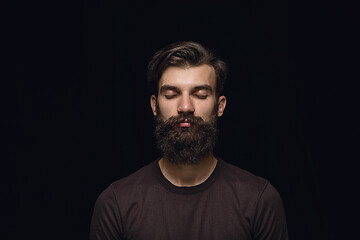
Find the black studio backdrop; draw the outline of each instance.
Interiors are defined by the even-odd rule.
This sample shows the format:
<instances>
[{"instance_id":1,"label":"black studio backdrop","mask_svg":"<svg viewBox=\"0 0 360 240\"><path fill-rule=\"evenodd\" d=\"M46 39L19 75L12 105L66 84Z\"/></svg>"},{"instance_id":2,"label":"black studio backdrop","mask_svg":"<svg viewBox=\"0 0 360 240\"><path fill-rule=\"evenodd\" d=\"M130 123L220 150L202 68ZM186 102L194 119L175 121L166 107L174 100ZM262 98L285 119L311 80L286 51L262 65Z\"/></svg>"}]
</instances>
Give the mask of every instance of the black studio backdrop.
<instances>
[{"instance_id":1,"label":"black studio backdrop","mask_svg":"<svg viewBox=\"0 0 360 240\"><path fill-rule=\"evenodd\" d=\"M26 2L14 7L15 13L10 19L16 65L14 76L16 93L6 92L8 116L15 116L6 122L10 134L6 145L13 181L4 188L7 204L3 204L2 211L6 217L6 230L0 239L87 239L93 206L98 195L112 182L130 174L159 157L153 138L153 119L149 105L150 94L146 85L146 65L155 51L168 43L184 40L198 41L213 50L229 64L230 75L225 89L228 103L225 114L219 121L220 134L216 154L228 162L268 179L279 190L284 202L291 239L345 239L351 235L352 223L352 187L351 164L356 158L355 151L359 128L352 125L355 121L353 88L343 80L352 78L344 68L352 68L343 62L349 54L343 40L349 25L344 24L344 10L329 2L297 1L245 1L105 1L79 1L51 3Z\"/></svg>"}]
</instances>

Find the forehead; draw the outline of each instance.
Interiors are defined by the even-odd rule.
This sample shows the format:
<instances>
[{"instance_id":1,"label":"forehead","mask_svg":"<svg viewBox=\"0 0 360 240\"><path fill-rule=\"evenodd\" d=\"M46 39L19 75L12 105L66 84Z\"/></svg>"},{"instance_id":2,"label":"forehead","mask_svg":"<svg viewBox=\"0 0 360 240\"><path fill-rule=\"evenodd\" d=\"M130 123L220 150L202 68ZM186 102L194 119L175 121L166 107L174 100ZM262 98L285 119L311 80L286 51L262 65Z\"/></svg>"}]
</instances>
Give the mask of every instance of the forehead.
<instances>
[{"instance_id":1,"label":"forehead","mask_svg":"<svg viewBox=\"0 0 360 240\"><path fill-rule=\"evenodd\" d=\"M176 67L172 66L167 68L163 73L159 81L159 89L164 85L172 85L181 88L193 87L201 85L209 85L214 91L216 86L216 76L214 68L212 66L203 64L199 66L181 67Z\"/></svg>"}]
</instances>

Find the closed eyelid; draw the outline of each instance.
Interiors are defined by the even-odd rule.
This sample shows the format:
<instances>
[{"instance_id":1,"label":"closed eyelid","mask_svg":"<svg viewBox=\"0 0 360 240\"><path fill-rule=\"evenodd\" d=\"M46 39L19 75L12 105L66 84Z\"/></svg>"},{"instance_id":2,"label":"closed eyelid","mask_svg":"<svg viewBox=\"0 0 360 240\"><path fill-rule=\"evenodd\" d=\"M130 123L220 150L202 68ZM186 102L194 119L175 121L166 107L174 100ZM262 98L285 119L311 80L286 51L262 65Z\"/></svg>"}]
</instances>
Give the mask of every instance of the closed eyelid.
<instances>
[{"instance_id":1,"label":"closed eyelid","mask_svg":"<svg viewBox=\"0 0 360 240\"><path fill-rule=\"evenodd\" d=\"M200 94L205 95L203 94L208 94L211 92L206 89L199 89L194 91L193 90L193 94Z\"/></svg>"},{"instance_id":2,"label":"closed eyelid","mask_svg":"<svg viewBox=\"0 0 360 240\"><path fill-rule=\"evenodd\" d=\"M162 94L165 94L169 92L179 93L180 91L177 87L166 85L165 85L161 87L159 92Z\"/></svg>"},{"instance_id":3,"label":"closed eyelid","mask_svg":"<svg viewBox=\"0 0 360 240\"><path fill-rule=\"evenodd\" d=\"M209 96L206 94L207 95L201 94L194 94L195 97L201 99L205 99Z\"/></svg>"},{"instance_id":4,"label":"closed eyelid","mask_svg":"<svg viewBox=\"0 0 360 240\"><path fill-rule=\"evenodd\" d=\"M200 89L200 90L195 91L191 94L194 96L201 99L205 99L210 95L212 94L208 91L204 89Z\"/></svg>"},{"instance_id":5,"label":"closed eyelid","mask_svg":"<svg viewBox=\"0 0 360 240\"><path fill-rule=\"evenodd\" d=\"M212 88L208 85L201 85L203 86L198 86L193 89L193 93L199 93L203 94L201 93L211 94L212 92Z\"/></svg>"},{"instance_id":6,"label":"closed eyelid","mask_svg":"<svg viewBox=\"0 0 360 240\"><path fill-rule=\"evenodd\" d=\"M165 95L171 94L169 95L179 94L179 92L172 90L166 90L161 93Z\"/></svg>"}]
</instances>

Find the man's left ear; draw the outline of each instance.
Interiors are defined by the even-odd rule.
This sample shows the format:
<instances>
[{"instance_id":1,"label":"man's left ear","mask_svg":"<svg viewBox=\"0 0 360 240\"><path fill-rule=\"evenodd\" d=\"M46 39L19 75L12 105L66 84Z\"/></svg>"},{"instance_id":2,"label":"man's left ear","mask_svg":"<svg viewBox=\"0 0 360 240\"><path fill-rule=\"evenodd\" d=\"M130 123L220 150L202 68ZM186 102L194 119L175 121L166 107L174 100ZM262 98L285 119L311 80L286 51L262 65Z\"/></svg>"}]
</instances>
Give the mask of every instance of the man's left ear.
<instances>
[{"instance_id":1,"label":"man's left ear","mask_svg":"<svg viewBox=\"0 0 360 240\"><path fill-rule=\"evenodd\" d=\"M226 97L224 96L220 96L218 100L218 104L217 102L218 105L217 116L220 117L223 115L226 105Z\"/></svg>"},{"instance_id":2,"label":"man's left ear","mask_svg":"<svg viewBox=\"0 0 360 240\"><path fill-rule=\"evenodd\" d=\"M157 116L157 110L156 106L157 102L156 104L157 100L156 97L153 93L153 95L151 95L150 100L150 105L154 116Z\"/></svg>"}]
</instances>

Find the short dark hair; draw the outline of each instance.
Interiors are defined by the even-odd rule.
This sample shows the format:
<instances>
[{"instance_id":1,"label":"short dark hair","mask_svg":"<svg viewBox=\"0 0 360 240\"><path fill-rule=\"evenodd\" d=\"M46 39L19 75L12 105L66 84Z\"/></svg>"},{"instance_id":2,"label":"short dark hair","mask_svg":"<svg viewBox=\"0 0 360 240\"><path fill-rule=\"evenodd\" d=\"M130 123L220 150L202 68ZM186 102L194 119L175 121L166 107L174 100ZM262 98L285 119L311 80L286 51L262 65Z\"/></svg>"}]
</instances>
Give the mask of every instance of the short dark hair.
<instances>
[{"instance_id":1,"label":"short dark hair","mask_svg":"<svg viewBox=\"0 0 360 240\"><path fill-rule=\"evenodd\" d=\"M163 73L168 67L173 66L180 67L195 66L199 66L205 64L212 66L214 68L216 75L216 97L223 95L224 90L224 86L227 75L227 67L225 62L220 59L212 52L200 44L196 42L188 41L183 41L181 42L177 42L166 46L155 53L152 59L148 64L147 75L148 84L151 92L157 96L158 92L158 84L161 77Z\"/></svg>"}]
</instances>

